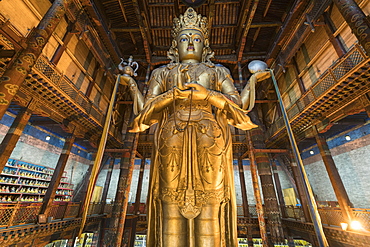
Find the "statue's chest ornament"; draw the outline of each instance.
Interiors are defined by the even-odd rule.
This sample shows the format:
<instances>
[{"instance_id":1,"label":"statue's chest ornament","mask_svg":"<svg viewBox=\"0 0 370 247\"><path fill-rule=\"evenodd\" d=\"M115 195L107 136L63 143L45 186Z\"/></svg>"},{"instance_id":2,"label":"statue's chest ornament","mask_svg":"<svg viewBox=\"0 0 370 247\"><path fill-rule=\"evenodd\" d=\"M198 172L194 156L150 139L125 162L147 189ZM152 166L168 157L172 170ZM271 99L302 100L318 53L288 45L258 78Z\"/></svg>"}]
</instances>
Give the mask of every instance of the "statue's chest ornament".
<instances>
[{"instance_id":1,"label":"statue's chest ornament","mask_svg":"<svg viewBox=\"0 0 370 247\"><path fill-rule=\"evenodd\" d=\"M201 64L183 64L172 70L169 75L167 81L169 88L176 86L180 88L183 88L184 83L195 82L200 84L208 88L212 87L216 81L214 73L205 66Z\"/></svg>"}]
</instances>

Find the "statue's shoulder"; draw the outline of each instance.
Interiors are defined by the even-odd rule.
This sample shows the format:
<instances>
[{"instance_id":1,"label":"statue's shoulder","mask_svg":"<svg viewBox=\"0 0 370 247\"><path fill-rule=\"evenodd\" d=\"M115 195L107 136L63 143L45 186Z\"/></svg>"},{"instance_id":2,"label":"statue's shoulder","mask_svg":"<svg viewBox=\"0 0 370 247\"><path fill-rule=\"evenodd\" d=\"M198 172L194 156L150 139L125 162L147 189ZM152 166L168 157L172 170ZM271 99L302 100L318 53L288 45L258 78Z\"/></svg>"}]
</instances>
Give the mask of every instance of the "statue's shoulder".
<instances>
[{"instance_id":1,"label":"statue's shoulder","mask_svg":"<svg viewBox=\"0 0 370 247\"><path fill-rule=\"evenodd\" d=\"M152 71L151 76L152 78L157 77L155 78L159 77L163 77L168 70L167 66L165 65L164 64L163 66L156 68Z\"/></svg>"},{"instance_id":2,"label":"statue's shoulder","mask_svg":"<svg viewBox=\"0 0 370 247\"><path fill-rule=\"evenodd\" d=\"M216 64L214 65L216 69L222 71L226 71L230 73L230 70L223 65L221 64Z\"/></svg>"},{"instance_id":3,"label":"statue's shoulder","mask_svg":"<svg viewBox=\"0 0 370 247\"><path fill-rule=\"evenodd\" d=\"M167 70L167 67L168 66L164 65L159 67L154 69L152 73L159 73L163 72Z\"/></svg>"},{"instance_id":4,"label":"statue's shoulder","mask_svg":"<svg viewBox=\"0 0 370 247\"><path fill-rule=\"evenodd\" d=\"M230 74L230 70L226 67L221 64L215 64L215 68L217 72L218 70L218 73L223 74Z\"/></svg>"}]
</instances>

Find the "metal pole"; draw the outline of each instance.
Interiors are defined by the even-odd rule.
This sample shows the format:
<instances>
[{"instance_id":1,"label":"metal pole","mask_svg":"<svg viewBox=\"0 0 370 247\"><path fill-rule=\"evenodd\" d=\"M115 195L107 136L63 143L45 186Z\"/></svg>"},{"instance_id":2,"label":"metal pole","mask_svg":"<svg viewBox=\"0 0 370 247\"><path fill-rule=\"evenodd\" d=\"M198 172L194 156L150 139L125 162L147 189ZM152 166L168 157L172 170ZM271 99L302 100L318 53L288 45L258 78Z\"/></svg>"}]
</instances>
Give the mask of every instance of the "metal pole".
<instances>
[{"instance_id":1,"label":"metal pole","mask_svg":"<svg viewBox=\"0 0 370 247\"><path fill-rule=\"evenodd\" d=\"M313 194L312 189L309 183L301 157L292 131L291 127L281 96L274 74L272 69L268 69L270 72L273 83L275 88L282 114L286 127L289 139L291 144L295 159L298 165L298 169L303 180L303 183L308 201L310 212L314 227L320 247L327 247L329 246L323 230L320 216L318 212L316 203Z\"/></svg>"},{"instance_id":2,"label":"metal pole","mask_svg":"<svg viewBox=\"0 0 370 247\"><path fill-rule=\"evenodd\" d=\"M117 91L120 80L120 75L117 75L117 79L111 96L110 103L107 112L105 122L101 139L98 148L96 155L95 161L92 169L89 182L85 200L84 201L82 210L83 210L82 216L81 225L78 236L80 238L85 224L88 211L88 207L90 202L94 187L104 152L107 140L109 128L110 126L113 109L114 104Z\"/></svg>"}]
</instances>

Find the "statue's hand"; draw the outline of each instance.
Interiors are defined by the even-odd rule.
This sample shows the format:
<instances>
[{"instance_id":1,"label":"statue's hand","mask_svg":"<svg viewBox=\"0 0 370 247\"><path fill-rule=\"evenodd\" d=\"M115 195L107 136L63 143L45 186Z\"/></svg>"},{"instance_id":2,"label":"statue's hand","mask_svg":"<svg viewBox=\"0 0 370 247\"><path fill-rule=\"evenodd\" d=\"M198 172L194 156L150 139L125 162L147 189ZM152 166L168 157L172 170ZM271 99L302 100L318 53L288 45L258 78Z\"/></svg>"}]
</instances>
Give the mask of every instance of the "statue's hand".
<instances>
[{"instance_id":1,"label":"statue's hand","mask_svg":"<svg viewBox=\"0 0 370 247\"><path fill-rule=\"evenodd\" d=\"M120 77L120 84L125 86L129 86L131 89L132 87L132 89L137 87L135 80L130 76L128 75L119 75Z\"/></svg>"},{"instance_id":2,"label":"statue's hand","mask_svg":"<svg viewBox=\"0 0 370 247\"><path fill-rule=\"evenodd\" d=\"M260 71L253 74L252 77L255 77L257 81L257 82L265 80L271 77L270 71L268 70L266 71Z\"/></svg>"},{"instance_id":3,"label":"statue's hand","mask_svg":"<svg viewBox=\"0 0 370 247\"><path fill-rule=\"evenodd\" d=\"M179 88L175 88L175 94L178 99L184 99L192 97L193 100L204 100L207 96L209 91L203 86L197 83L186 83L185 86L186 89L184 90L180 90Z\"/></svg>"}]
</instances>

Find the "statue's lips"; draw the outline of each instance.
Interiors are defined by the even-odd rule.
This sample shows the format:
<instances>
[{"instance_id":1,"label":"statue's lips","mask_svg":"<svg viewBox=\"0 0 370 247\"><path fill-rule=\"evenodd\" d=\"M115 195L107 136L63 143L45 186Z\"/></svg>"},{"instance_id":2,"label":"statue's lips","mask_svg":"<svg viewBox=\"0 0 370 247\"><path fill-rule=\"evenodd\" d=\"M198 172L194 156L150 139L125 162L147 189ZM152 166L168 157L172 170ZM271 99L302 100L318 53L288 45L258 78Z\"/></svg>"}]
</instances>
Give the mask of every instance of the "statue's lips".
<instances>
[{"instance_id":1,"label":"statue's lips","mask_svg":"<svg viewBox=\"0 0 370 247\"><path fill-rule=\"evenodd\" d=\"M194 49L195 51L194 46L188 46L187 51L194 51Z\"/></svg>"}]
</instances>

